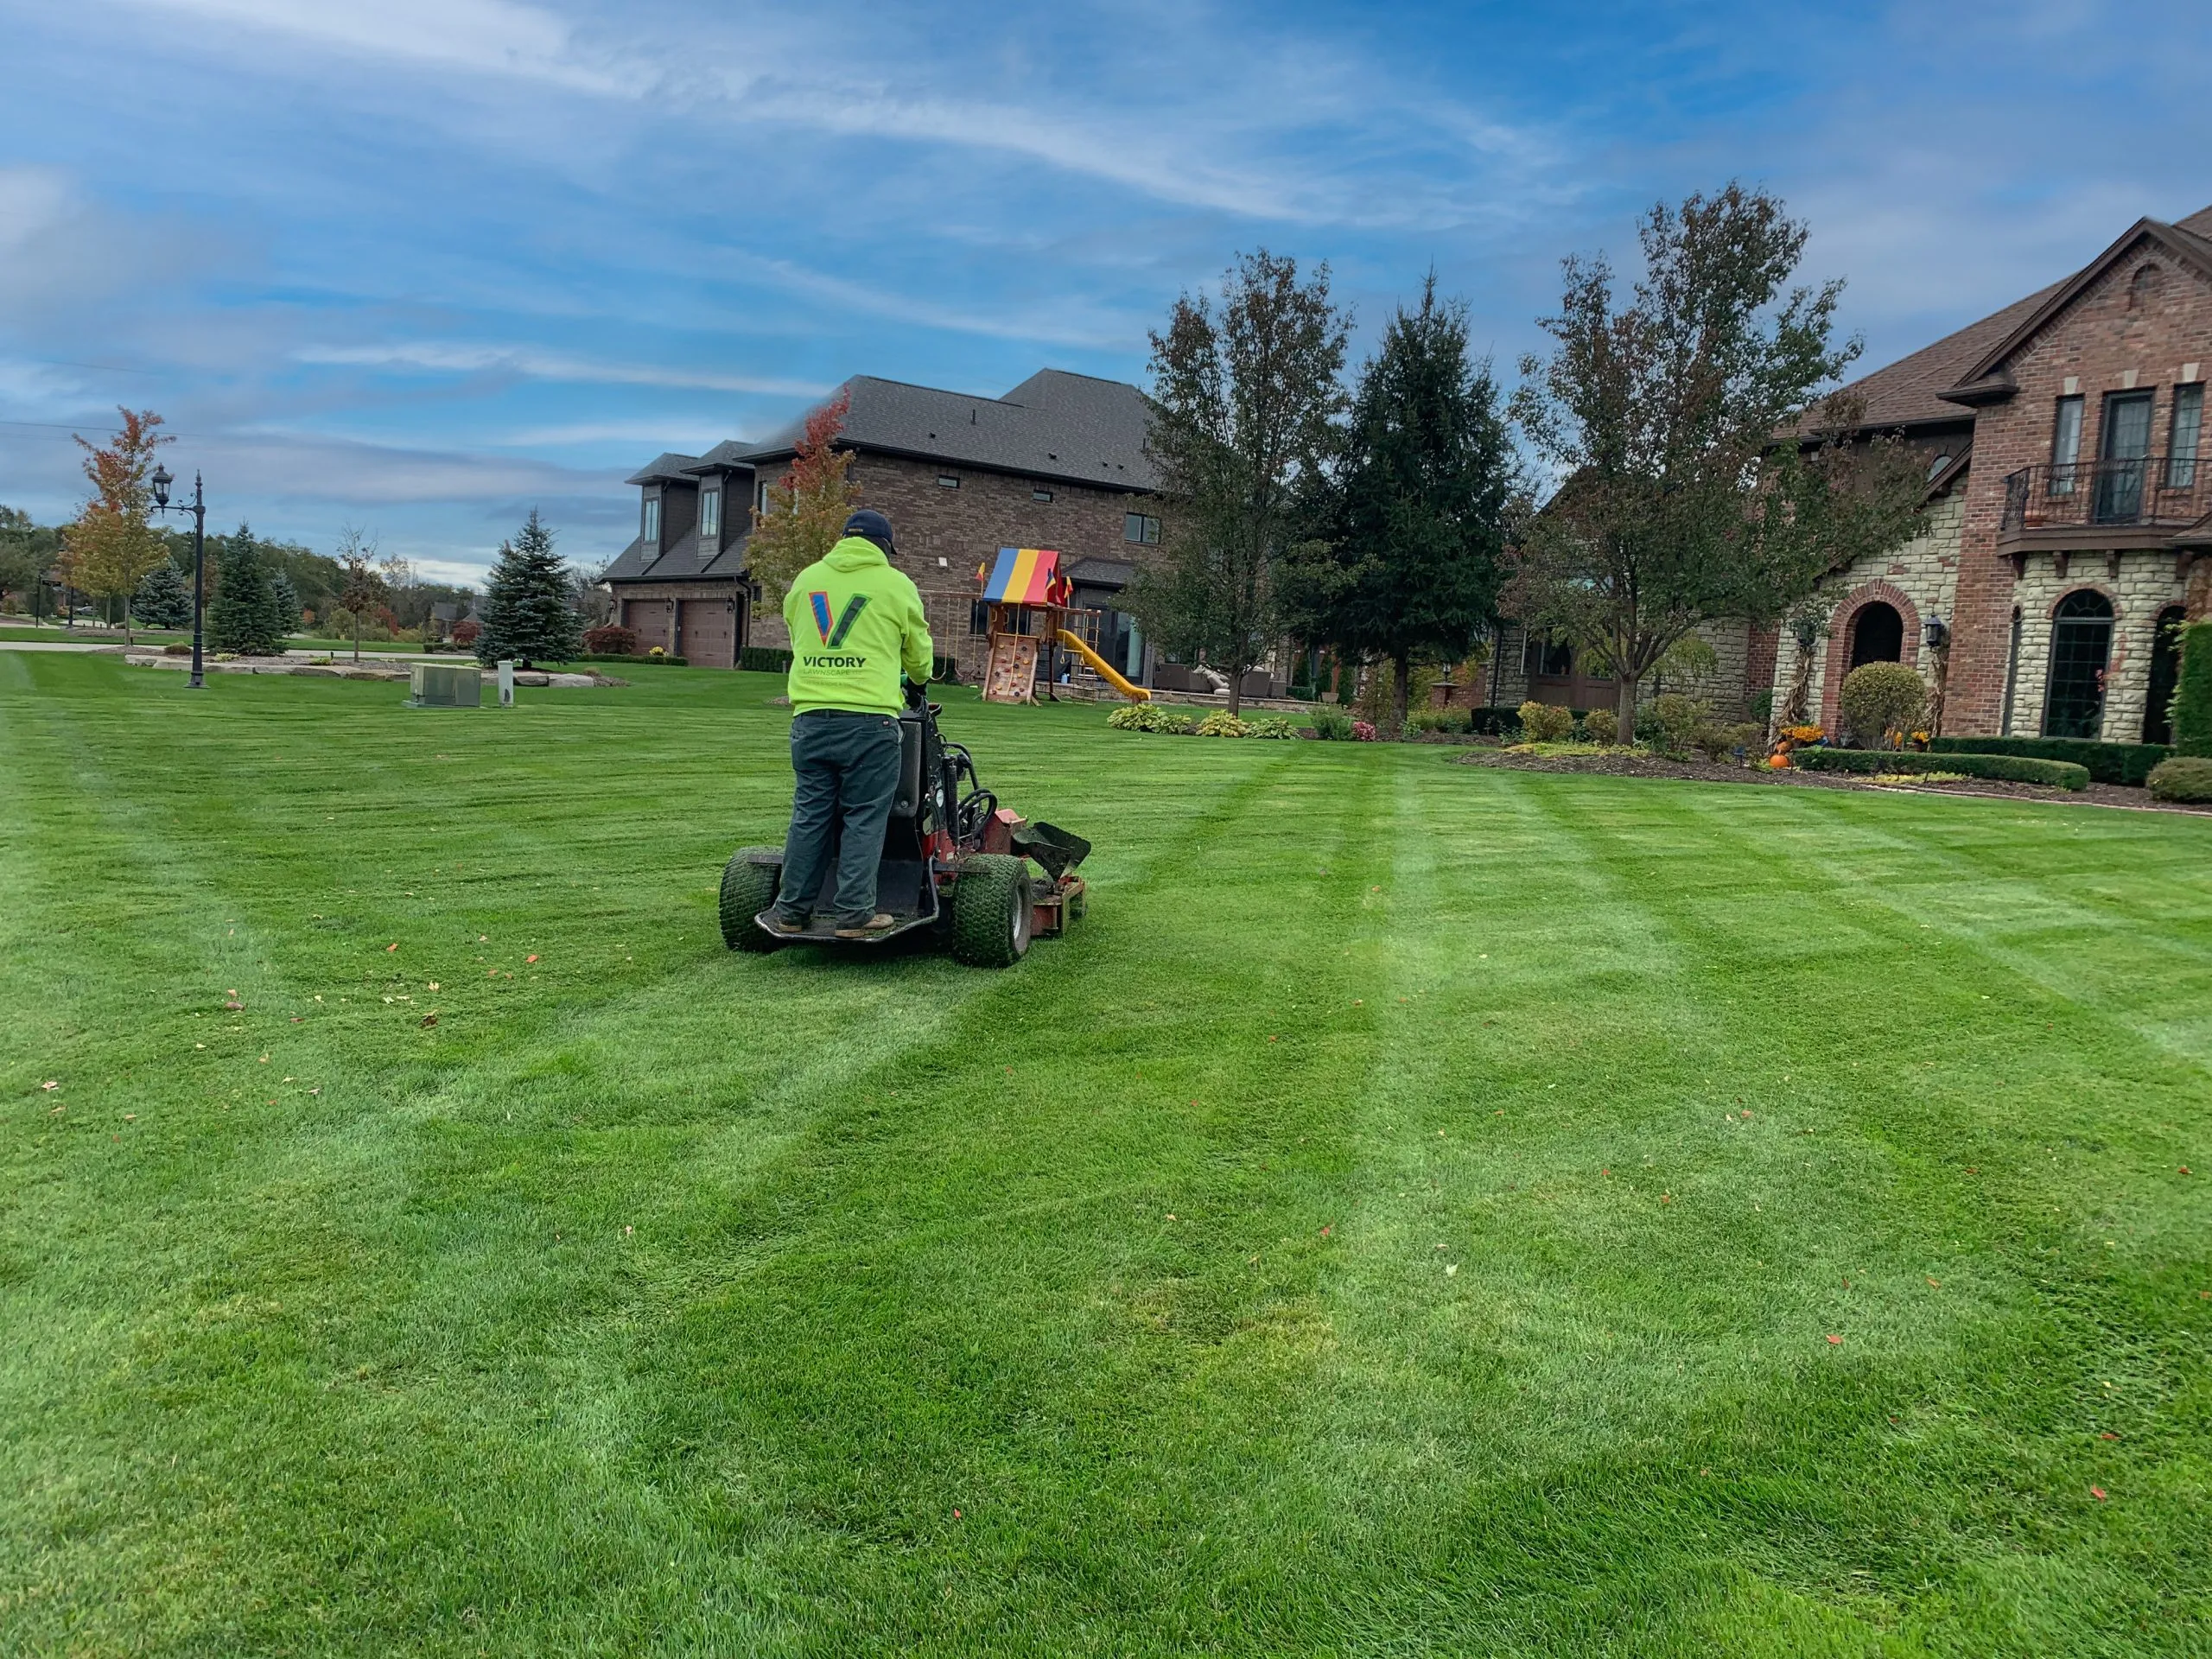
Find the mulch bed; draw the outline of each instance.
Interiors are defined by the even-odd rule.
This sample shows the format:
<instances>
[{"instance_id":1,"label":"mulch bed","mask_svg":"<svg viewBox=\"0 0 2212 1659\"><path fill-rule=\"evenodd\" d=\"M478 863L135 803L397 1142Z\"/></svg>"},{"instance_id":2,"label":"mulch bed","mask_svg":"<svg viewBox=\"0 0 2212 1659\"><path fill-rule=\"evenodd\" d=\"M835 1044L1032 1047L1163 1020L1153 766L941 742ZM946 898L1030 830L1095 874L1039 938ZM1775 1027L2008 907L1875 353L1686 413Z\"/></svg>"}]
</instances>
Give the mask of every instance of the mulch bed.
<instances>
[{"instance_id":1,"label":"mulch bed","mask_svg":"<svg viewBox=\"0 0 2212 1659\"><path fill-rule=\"evenodd\" d=\"M1458 764L1548 772L1575 772L1721 783L1974 796L2205 815L2212 815L2212 806L2171 804L2154 801L2146 791L2093 782L2079 791L2050 786L1984 779L1949 782L1878 783L1865 776L1675 760L1649 754L1518 754L1497 747L1476 747L1459 756Z\"/></svg>"}]
</instances>

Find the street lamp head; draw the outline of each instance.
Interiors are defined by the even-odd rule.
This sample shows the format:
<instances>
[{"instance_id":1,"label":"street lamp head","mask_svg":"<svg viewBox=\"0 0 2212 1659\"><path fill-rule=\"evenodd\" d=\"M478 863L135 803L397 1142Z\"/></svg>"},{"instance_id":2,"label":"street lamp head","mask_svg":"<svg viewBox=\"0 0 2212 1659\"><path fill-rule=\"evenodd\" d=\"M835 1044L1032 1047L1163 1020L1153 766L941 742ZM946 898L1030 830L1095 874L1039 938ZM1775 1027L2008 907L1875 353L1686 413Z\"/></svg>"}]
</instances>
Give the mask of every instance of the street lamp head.
<instances>
[{"instance_id":1,"label":"street lamp head","mask_svg":"<svg viewBox=\"0 0 2212 1659\"><path fill-rule=\"evenodd\" d=\"M150 480L156 507L167 508L170 487L175 480L165 467L157 464Z\"/></svg>"}]
</instances>

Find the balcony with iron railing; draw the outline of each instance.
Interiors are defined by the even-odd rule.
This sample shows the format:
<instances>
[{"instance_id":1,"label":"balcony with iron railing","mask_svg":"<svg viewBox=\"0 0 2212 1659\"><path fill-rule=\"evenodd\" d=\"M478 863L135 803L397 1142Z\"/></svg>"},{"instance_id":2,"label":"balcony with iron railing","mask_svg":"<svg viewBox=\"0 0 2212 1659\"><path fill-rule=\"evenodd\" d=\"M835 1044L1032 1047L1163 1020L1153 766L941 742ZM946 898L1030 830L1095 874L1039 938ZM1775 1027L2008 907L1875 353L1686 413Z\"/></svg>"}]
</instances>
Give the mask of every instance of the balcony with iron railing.
<instances>
[{"instance_id":1,"label":"balcony with iron railing","mask_svg":"<svg viewBox=\"0 0 2212 1659\"><path fill-rule=\"evenodd\" d=\"M2031 466L2007 475L2005 504L2000 533L2191 525L2212 511L2212 461L2189 457L2148 456L2135 459Z\"/></svg>"}]
</instances>

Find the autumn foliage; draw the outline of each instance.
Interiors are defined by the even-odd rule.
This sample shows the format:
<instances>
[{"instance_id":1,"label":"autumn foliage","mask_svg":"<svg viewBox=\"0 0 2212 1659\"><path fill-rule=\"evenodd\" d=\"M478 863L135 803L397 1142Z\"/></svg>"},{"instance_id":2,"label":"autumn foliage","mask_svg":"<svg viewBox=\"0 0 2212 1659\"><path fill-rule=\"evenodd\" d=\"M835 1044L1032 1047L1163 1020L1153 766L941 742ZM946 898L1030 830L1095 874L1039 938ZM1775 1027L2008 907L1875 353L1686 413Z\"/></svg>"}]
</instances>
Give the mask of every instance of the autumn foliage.
<instances>
[{"instance_id":1,"label":"autumn foliage","mask_svg":"<svg viewBox=\"0 0 2212 1659\"><path fill-rule=\"evenodd\" d=\"M808 414L791 467L765 491L766 506L755 510L747 561L753 578L765 585L777 605L801 570L830 551L858 500L850 474L851 454L834 447L849 410L849 395L842 392Z\"/></svg>"},{"instance_id":2,"label":"autumn foliage","mask_svg":"<svg viewBox=\"0 0 2212 1659\"><path fill-rule=\"evenodd\" d=\"M123 427L107 447L97 446L79 436L75 440L88 454L82 468L94 492L66 535L60 563L68 586L100 598L124 600L126 638L130 637L129 600L149 572L167 558L166 548L148 522L150 476L159 446L173 440L156 432L163 422L157 413L118 408Z\"/></svg>"}]
</instances>

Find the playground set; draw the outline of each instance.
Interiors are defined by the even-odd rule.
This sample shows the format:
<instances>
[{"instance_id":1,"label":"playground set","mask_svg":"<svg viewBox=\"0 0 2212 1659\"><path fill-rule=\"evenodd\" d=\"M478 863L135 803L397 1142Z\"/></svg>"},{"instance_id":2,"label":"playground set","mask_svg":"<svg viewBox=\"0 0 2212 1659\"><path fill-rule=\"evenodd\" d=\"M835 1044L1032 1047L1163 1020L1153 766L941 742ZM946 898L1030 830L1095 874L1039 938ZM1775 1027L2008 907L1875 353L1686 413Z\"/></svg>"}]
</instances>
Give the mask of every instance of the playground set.
<instances>
[{"instance_id":1,"label":"playground set","mask_svg":"<svg viewBox=\"0 0 2212 1659\"><path fill-rule=\"evenodd\" d=\"M978 568L977 576L988 609L988 652L981 693L985 702L1034 703L1038 663L1048 645L1065 647L1122 696L1134 702L1150 701L1150 691L1132 683L1097 653L1094 644L1100 613L1072 605L1072 582L1059 568L1059 555L1055 550L1001 548L990 566Z\"/></svg>"}]
</instances>

